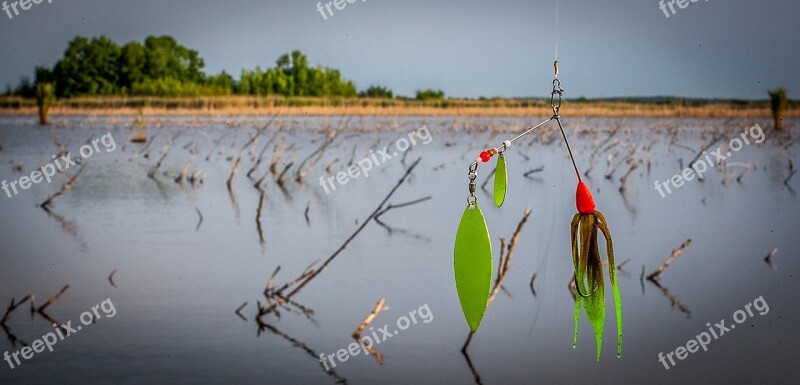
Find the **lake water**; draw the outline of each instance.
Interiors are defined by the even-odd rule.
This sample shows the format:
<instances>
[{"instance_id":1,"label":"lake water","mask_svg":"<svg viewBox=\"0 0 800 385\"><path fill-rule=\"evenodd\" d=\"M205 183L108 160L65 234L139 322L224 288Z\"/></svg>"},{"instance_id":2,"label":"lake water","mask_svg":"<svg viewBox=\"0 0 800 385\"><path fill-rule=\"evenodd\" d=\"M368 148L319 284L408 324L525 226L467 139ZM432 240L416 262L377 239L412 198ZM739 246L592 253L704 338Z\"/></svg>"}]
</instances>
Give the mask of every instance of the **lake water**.
<instances>
[{"instance_id":1,"label":"lake water","mask_svg":"<svg viewBox=\"0 0 800 385\"><path fill-rule=\"evenodd\" d=\"M271 118L147 117L148 145L130 143L132 117L52 117L51 127L39 128L32 117L0 116L0 179L15 181L48 161L64 147L76 156L83 144L109 133L116 147L99 144L71 188L53 200L49 212L37 207L79 169L77 165L12 197L1 192L0 302L35 294L37 307L67 284L69 288L45 313L63 324L81 325L81 315L95 307L99 319L40 353L11 370L9 362L0 360L0 383L4 384L333 383L441 384L616 383L794 383L800 371L792 361L800 351L799 272L800 176L789 179L789 161L800 165L797 143L780 143L768 120L563 118L581 171L593 165L585 180L608 221L614 243L623 308L624 337L622 358L616 358L615 320L609 291L604 344L600 361L595 360L595 339L584 313L577 348L572 349L573 301L567 287L572 274L569 225L574 213L575 174L557 130L551 124L517 141L507 154L510 188L503 208L492 206L492 180L480 189L493 166L480 165L477 192L492 238L496 271L500 236L510 239L526 207L533 211L521 234L504 285L470 344L468 361L460 350L469 332L460 307L453 278L453 238L467 198L467 167L478 153L538 122L540 118L405 118L279 117L244 152L230 194L225 182L242 148ZM421 161L389 201L398 204L430 196L429 200L389 211L380 218L386 228L373 221L292 300L314 313L309 318L294 305L263 317L268 326L259 328L257 302L265 306L264 288L277 266L276 287L299 276L310 263L331 256L372 212L418 157ZM681 172L715 134L723 146L756 123L765 130L763 143L748 143L725 160L727 166L708 170L704 181L689 181L662 198L653 185ZM354 342L352 333L382 297L387 304L362 335L386 326L394 335L376 346L385 363L361 354L336 363L335 374L327 373L316 354L334 355ZM11 314L0 352L17 353L21 340L30 344L55 329L26 303ZM730 330L666 371L658 356L675 350L723 319ZM373 155L380 161L367 177L352 178L326 193L319 180ZM255 218L261 194L252 183L267 171L279 142L278 174L290 163L283 189L267 175L260 237ZM342 128L322 155L300 185L294 180L299 165L325 142L328 128ZM639 277L654 270L688 238L693 241L660 276L663 289ZM174 182L194 153L188 174L204 175L202 183ZM416 142L404 155L395 145L417 131ZM418 321L399 331L396 322L414 310ZM151 179L148 173L173 137L166 157ZM263 163L248 178L246 174L267 142ZM735 311L752 310L742 324L733 321ZM368 152L388 146L389 160ZM619 180L637 163L621 193ZM763 260L776 247L771 266ZM535 297L529 286L534 273Z\"/></svg>"}]
</instances>

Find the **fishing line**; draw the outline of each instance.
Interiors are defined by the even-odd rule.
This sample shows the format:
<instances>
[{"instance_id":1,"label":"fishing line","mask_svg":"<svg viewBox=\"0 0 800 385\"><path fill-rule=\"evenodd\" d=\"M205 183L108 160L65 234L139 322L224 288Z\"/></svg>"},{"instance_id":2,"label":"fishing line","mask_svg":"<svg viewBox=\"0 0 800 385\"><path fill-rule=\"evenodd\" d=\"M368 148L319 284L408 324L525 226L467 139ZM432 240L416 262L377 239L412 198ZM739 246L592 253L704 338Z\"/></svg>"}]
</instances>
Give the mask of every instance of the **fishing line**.
<instances>
[{"instance_id":1,"label":"fishing line","mask_svg":"<svg viewBox=\"0 0 800 385\"><path fill-rule=\"evenodd\" d=\"M555 52L554 59L557 64L558 58L558 48L559 26L559 1L557 0L555 2L556 5L555 10ZM556 69L556 79L558 76L558 72Z\"/></svg>"}]
</instances>

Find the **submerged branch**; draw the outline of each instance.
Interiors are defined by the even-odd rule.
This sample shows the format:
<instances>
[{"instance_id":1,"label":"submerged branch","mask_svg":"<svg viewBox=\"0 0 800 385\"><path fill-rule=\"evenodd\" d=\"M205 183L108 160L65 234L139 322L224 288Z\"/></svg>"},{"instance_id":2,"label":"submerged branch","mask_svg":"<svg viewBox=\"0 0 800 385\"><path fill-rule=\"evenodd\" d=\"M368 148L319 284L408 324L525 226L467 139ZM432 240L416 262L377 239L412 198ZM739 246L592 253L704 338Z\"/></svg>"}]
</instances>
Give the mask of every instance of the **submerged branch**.
<instances>
[{"instance_id":1,"label":"submerged branch","mask_svg":"<svg viewBox=\"0 0 800 385\"><path fill-rule=\"evenodd\" d=\"M259 309L259 318L269 313L295 295L312 280L318 275L348 246L375 217L379 213L383 210L388 201L399 188L406 180L422 159L418 158L406 171L405 173L384 199L376 208L362 223L345 241L337 250L324 261L320 267L309 274L288 294L274 303L265 308Z\"/></svg>"},{"instance_id":2,"label":"submerged branch","mask_svg":"<svg viewBox=\"0 0 800 385\"><path fill-rule=\"evenodd\" d=\"M687 239L679 248L673 250L671 255L653 272L647 276L647 279L651 281L655 281L659 279L660 275L691 243L691 239Z\"/></svg>"}]
</instances>

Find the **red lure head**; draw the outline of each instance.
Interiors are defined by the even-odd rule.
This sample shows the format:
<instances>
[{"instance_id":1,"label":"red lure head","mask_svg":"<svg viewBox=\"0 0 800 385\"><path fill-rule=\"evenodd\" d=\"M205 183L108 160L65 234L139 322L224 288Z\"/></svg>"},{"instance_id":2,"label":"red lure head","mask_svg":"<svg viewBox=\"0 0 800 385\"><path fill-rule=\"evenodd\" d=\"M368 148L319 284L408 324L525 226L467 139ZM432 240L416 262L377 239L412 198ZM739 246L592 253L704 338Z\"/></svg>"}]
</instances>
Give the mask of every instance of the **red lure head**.
<instances>
[{"instance_id":1,"label":"red lure head","mask_svg":"<svg viewBox=\"0 0 800 385\"><path fill-rule=\"evenodd\" d=\"M576 196L576 204L578 212L582 214L592 214L595 210L595 203L590 191L588 187L580 180L577 187Z\"/></svg>"}]
</instances>

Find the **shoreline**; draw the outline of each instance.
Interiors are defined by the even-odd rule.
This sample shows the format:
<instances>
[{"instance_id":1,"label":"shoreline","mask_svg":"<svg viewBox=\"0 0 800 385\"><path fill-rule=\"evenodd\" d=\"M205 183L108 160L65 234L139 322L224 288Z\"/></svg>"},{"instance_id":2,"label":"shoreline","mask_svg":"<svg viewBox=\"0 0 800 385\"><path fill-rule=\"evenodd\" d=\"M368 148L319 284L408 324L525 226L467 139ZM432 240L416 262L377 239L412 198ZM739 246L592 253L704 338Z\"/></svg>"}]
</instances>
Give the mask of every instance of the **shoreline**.
<instances>
[{"instance_id":1,"label":"shoreline","mask_svg":"<svg viewBox=\"0 0 800 385\"><path fill-rule=\"evenodd\" d=\"M194 109L190 108L65 108L51 108L49 116L136 116L141 112L143 116L271 116L276 114L280 116L401 116L470 117L546 117L552 115L552 111L547 108L391 108L377 110L372 108L310 107L281 107L279 108L255 108L251 109L233 108ZM594 107L589 109L579 108L565 108L562 105L561 114L567 116L591 118L606 117L671 118L773 118L769 109L717 109L710 111L703 109L667 109L633 108L605 109ZM0 116L38 116L37 108L22 108L16 109L0 108ZM800 110L789 110L784 113L784 118L800 118Z\"/></svg>"},{"instance_id":2,"label":"shoreline","mask_svg":"<svg viewBox=\"0 0 800 385\"><path fill-rule=\"evenodd\" d=\"M339 99L221 96L215 97L166 98L154 97L86 97L58 100L50 108L50 115L96 116L101 115L134 116L141 114L145 116L161 115L232 116L280 115L285 116L447 116L470 117L533 117L552 116L552 110L548 102L541 100L498 99L488 100L471 100L451 99L426 101L399 99ZM693 118L773 118L768 103L764 101L738 102L685 102L659 103L640 101L568 101L562 103L561 112L564 116L591 117ZM5 96L0 98L0 116L19 115L38 115L36 100ZM800 107L793 105L784 112L784 118L800 118Z\"/></svg>"}]
</instances>

